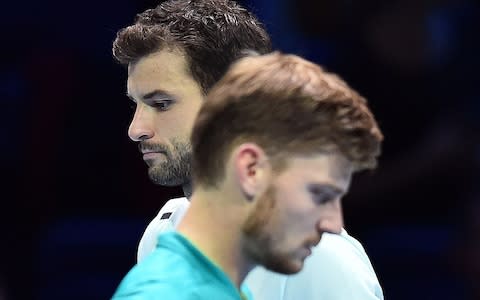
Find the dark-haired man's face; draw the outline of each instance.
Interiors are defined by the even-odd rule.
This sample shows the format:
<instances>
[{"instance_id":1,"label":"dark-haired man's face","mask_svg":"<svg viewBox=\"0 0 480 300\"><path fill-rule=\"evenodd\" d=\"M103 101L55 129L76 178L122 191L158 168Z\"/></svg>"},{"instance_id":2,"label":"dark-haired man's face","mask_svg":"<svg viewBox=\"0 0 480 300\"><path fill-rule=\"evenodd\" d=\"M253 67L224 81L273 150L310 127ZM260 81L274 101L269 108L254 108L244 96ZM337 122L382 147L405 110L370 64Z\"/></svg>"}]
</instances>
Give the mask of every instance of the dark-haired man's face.
<instances>
[{"instance_id":1,"label":"dark-haired man's face","mask_svg":"<svg viewBox=\"0 0 480 300\"><path fill-rule=\"evenodd\" d=\"M148 173L152 181L160 185L171 186L182 185L190 180L190 166L191 148L189 139L195 117L202 104L204 96L199 84L194 80L189 71L187 63L183 53L179 50L174 50L167 48L142 58L136 63L129 65L127 86L128 96L135 104L135 112L128 131L129 137L134 141L139 142L139 148L149 169Z\"/></svg>"}]
</instances>

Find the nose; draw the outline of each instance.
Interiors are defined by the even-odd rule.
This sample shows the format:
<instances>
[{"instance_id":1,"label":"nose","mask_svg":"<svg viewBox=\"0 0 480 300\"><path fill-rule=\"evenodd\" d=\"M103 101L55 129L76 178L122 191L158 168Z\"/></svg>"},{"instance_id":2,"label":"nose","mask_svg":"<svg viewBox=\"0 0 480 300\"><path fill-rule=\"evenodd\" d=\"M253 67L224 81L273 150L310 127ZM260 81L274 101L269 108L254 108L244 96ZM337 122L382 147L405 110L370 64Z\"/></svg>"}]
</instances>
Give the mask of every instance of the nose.
<instances>
[{"instance_id":1,"label":"nose","mask_svg":"<svg viewBox=\"0 0 480 300\"><path fill-rule=\"evenodd\" d=\"M152 125L152 120L147 106L139 102L136 107L134 115L129 127L128 131L128 135L132 141L141 141L149 139L153 137L154 133Z\"/></svg>"},{"instance_id":2,"label":"nose","mask_svg":"<svg viewBox=\"0 0 480 300\"><path fill-rule=\"evenodd\" d=\"M317 224L317 230L321 233L326 232L330 233L339 234L342 229L344 224L343 219L343 215L340 200L332 202L328 208L324 207L325 211L323 211L320 219Z\"/></svg>"}]
</instances>

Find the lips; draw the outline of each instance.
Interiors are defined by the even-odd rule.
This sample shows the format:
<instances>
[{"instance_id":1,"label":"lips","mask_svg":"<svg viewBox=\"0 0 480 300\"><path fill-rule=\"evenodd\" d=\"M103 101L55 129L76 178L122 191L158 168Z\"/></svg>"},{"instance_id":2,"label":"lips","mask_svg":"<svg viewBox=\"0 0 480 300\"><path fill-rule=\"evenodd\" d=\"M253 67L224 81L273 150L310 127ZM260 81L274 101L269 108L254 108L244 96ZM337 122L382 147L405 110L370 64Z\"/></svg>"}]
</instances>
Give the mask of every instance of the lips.
<instances>
[{"instance_id":1,"label":"lips","mask_svg":"<svg viewBox=\"0 0 480 300\"><path fill-rule=\"evenodd\" d=\"M309 249L312 248L316 247L319 243L321 239L321 238L319 239L311 240L306 243L305 246L306 247Z\"/></svg>"},{"instance_id":2,"label":"lips","mask_svg":"<svg viewBox=\"0 0 480 300\"><path fill-rule=\"evenodd\" d=\"M146 160L154 159L159 157L160 156L165 156L165 153L163 152L149 151L145 151L147 152L142 152L143 154L143 159Z\"/></svg>"},{"instance_id":3,"label":"lips","mask_svg":"<svg viewBox=\"0 0 480 300\"><path fill-rule=\"evenodd\" d=\"M167 146L163 144L148 143L144 141L143 141L139 143L138 146L139 151L143 154L156 153L166 153L167 151Z\"/></svg>"},{"instance_id":4,"label":"lips","mask_svg":"<svg viewBox=\"0 0 480 300\"><path fill-rule=\"evenodd\" d=\"M312 244L312 247L316 247L320 242L320 239L316 241Z\"/></svg>"},{"instance_id":5,"label":"lips","mask_svg":"<svg viewBox=\"0 0 480 300\"><path fill-rule=\"evenodd\" d=\"M140 152L145 155L145 154L156 153L161 153L161 151L147 150L142 151Z\"/></svg>"}]
</instances>

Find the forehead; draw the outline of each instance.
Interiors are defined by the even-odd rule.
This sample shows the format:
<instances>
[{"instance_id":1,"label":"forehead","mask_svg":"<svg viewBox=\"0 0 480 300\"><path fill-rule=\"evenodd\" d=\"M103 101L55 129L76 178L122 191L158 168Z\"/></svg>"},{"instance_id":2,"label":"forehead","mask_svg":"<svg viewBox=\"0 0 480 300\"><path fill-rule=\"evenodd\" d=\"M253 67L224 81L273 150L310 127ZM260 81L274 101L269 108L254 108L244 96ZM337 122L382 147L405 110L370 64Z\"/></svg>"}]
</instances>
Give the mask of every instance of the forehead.
<instances>
[{"instance_id":1,"label":"forehead","mask_svg":"<svg viewBox=\"0 0 480 300\"><path fill-rule=\"evenodd\" d=\"M180 50L176 48L166 48L148 55L133 63L129 64L128 69L128 74L127 87L128 93L134 96L141 93L153 90L164 90L167 92L178 89L183 86L197 85L197 83L190 74L187 61L184 53Z\"/></svg>"},{"instance_id":2,"label":"forehead","mask_svg":"<svg viewBox=\"0 0 480 300\"><path fill-rule=\"evenodd\" d=\"M342 155L337 153L324 153L307 156L293 156L287 159L287 166L281 173L278 178L286 184L296 184L309 183L328 184L336 187L345 192L348 190L354 168L352 163Z\"/></svg>"}]
</instances>

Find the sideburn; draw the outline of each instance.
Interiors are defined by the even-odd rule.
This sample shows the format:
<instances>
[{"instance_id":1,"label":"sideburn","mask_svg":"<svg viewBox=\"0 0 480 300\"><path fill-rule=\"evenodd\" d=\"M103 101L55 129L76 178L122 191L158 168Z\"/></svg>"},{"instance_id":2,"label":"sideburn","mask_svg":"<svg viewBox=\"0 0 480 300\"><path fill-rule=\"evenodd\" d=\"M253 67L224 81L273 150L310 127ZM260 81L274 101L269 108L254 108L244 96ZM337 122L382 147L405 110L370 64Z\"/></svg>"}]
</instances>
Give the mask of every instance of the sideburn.
<instances>
[{"instance_id":1,"label":"sideburn","mask_svg":"<svg viewBox=\"0 0 480 300\"><path fill-rule=\"evenodd\" d=\"M253 237L257 237L262 234L262 230L266 225L270 219L273 213L274 208L276 203L274 197L276 190L272 184L270 185L263 195L257 201L256 207L253 212L249 215L242 228L243 233L247 236Z\"/></svg>"}]
</instances>

